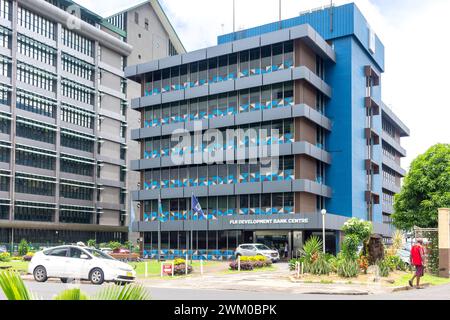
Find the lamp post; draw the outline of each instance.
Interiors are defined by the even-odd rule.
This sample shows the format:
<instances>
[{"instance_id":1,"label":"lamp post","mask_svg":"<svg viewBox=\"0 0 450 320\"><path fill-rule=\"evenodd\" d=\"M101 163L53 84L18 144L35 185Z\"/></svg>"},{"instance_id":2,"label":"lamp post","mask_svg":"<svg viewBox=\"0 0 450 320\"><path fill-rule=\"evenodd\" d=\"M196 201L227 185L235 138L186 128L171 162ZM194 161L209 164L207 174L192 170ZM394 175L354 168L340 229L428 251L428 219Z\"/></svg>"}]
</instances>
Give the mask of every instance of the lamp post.
<instances>
[{"instance_id":1,"label":"lamp post","mask_svg":"<svg viewBox=\"0 0 450 320\"><path fill-rule=\"evenodd\" d=\"M321 211L322 217L322 226L323 242L323 251L324 255L326 253L326 249L325 238L326 238L325 231L325 219L327 211L326 209L322 209Z\"/></svg>"}]
</instances>

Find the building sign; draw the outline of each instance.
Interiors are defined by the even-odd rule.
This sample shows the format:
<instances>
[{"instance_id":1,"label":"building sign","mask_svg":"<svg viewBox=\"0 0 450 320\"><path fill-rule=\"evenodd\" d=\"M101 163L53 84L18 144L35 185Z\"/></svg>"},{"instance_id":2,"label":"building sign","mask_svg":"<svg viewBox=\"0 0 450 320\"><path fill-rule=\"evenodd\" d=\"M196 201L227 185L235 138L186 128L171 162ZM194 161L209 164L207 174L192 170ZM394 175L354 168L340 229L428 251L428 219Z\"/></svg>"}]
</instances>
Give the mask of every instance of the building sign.
<instances>
[{"instance_id":1,"label":"building sign","mask_svg":"<svg viewBox=\"0 0 450 320\"><path fill-rule=\"evenodd\" d=\"M373 54L377 53L376 52L376 35L373 29L369 27L369 51Z\"/></svg>"},{"instance_id":2,"label":"building sign","mask_svg":"<svg viewBox=\"0 0 450 320\"><path fill-rule=\"evenodd\" d=\"M237 220L230 220L230 225L252 225L265 224L263 225L269 224L273 225L274 224L305 224L309 223L309 219L307 218L286 218L284 219L259 219Z\"/></svg>"}]
</instances>

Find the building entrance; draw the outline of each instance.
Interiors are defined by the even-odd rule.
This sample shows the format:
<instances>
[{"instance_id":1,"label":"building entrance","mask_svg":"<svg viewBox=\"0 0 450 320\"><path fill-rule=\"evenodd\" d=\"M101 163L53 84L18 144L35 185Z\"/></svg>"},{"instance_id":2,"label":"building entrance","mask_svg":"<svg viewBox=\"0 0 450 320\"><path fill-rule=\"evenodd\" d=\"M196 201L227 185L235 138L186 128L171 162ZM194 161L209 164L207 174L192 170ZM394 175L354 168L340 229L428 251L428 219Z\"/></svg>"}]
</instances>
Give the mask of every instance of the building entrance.
<instances>
[{"instance_id":1,"label":"building entrance","mask_svg":"<svg viewBox=\"0 0 450 320\"><path fill-rule=\"evenodd\" d=\"M280 254L281 259L285 259L285 246L288 245L288 253L292 250L290 249L291 245L289 235L290 235L289 231L256 231L255 234L255 242L264 244L270 248L277 250Z\"/></svg>"}]
</instances>

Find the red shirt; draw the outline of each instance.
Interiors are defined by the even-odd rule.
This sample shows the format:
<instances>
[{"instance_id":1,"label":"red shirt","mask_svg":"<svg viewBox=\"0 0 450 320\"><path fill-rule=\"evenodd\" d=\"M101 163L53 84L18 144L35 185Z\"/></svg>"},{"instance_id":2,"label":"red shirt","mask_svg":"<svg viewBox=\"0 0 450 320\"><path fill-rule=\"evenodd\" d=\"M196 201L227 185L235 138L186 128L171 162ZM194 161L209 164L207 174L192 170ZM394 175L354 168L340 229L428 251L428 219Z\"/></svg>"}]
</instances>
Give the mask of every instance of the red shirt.
<instances>
[{"instance_id":1,"label":"red shirt","mask_svg":"<svg viewBox=\"0 0 450 320\"><path fill-rule=\"evenodd\" d=\"M415 266L421 266L423 265L422 256L420 256L424 254L423 247L419 244L415 244L411 249L411 256L412 264Z\"/></svg>"}]
</instances>

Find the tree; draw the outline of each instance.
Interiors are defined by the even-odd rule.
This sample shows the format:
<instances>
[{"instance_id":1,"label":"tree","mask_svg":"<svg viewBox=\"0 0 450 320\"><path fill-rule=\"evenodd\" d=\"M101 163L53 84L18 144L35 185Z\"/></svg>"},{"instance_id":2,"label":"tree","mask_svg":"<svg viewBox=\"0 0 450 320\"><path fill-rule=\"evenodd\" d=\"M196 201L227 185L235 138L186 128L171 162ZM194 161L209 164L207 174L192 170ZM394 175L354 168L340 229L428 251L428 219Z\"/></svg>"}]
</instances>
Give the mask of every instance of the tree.
<instances>
[{"instance_id":1,"label":"tree","mask_svg":"<svg viewBox=\"0 0 450 320\"><path fill-rule=\"evenodd\" d=\"M450 144L437 144L423 154L419 156L412 162L410 170L404 180L404 184L400 193L394 197L394 213L392 217L394 225L399 229L406 230L410 230L415 226L425 228L433 228L438 226L438 209L443 208L450 207Z\"/></svg>"}]
</instances>

